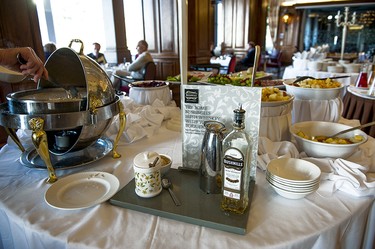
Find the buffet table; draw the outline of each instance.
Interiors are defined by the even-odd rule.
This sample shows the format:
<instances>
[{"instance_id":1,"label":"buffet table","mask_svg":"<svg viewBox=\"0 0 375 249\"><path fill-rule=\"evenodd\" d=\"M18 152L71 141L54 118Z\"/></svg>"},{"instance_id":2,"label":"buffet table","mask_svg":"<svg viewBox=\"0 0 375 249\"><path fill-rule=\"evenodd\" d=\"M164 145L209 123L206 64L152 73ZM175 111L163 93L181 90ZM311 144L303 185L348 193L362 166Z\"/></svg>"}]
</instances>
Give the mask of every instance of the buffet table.
<instances>
[{"instance_id":1,"label":"buffet table","mask_svg":"<svg viewBox=\"0 0 375 249\"><path fill-rule=\"evenodd\" d=\"M0 248L56 248L223 248L348 248L370 248L374 245L375 223L375 206L374 197L355 197L339 191L328 195L317 192L299 200L289 200L278 195L266 181L264 171L258 169L255 188L245 235L239 235L177 221L114 206L107 202L86 209L72 210L60 210L49 206L44 199L44 194L50 185L45 182L47 175L46 171L26 167L19 162L20 152L11 141L0 152L0 200ZM86 166L56 171L58 177L82 171L102 171L111 173L119 179L121 189L133 178L132 161L135 155L146 150L167 154L173 157L173 169L182 165L181 138L180 132L168 130L164 124L152 135L127 145L123 144L117 149L123 156L119 159L114 159L109 155ZM373 152L369 154L375 157Z\"/></svg>"}]
</instances>

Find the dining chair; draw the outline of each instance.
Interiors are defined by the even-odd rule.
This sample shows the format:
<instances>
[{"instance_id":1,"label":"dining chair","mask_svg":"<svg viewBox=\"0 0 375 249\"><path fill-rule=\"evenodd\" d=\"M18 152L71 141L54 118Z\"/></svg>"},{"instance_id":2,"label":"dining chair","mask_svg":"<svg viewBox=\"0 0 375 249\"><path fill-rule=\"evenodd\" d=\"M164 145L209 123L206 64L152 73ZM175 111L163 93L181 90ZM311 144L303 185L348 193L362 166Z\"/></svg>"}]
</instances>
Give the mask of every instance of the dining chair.
<instances>
[{"instance_id":1,"label":"dining chair","mask_svg":"<svg viewBox=\"0 0 375 249\"><path fill-rule=\"evenodd\" d=\"M277 70L277 76L280 77L281 69L282 65L281 60L283 52L281 51L280 50L276 57L272 58L272 57L269 58L266 63L266 67L272 68L276 68Z\"/></svg>"}]
</instances>

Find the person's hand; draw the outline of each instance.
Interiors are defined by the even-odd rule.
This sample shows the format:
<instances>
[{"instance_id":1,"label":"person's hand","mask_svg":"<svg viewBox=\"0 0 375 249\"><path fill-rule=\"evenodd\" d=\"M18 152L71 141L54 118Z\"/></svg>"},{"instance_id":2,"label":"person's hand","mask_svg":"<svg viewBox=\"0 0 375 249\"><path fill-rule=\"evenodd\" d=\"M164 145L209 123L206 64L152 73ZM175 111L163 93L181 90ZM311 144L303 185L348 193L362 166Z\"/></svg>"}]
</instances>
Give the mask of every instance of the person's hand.
<instances>
[{"instance_id":1,"label":"person's hand","mask_svg":"<svg viewBox=\"0 0 375 249\"><path fill-rule=\"evenodd\" d=\"M5 49L0 50L0 64L12 70L20 72L27 77L28 75L33 76L34 83L38 81L41 77L48 79L48 72L44 66L44 65L40 58L38 57L33 49L29 47L23 47L19 48L15 48ZM17 59L17 54L21 55L19 59Z\"/></svg>"}]
</instances>

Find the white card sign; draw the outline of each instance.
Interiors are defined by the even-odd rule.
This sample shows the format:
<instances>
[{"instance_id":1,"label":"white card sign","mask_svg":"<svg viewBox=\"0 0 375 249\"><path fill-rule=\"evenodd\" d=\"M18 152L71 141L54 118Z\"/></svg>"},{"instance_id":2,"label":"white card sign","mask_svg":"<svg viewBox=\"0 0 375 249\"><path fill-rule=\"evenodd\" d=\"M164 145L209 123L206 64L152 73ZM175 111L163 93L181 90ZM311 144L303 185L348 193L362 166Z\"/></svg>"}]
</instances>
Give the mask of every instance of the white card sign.
<instances>
[{"instance_id":1,"label":"white card sign","mask_svg":"<svg viewBox=\"0 0 375 249\"><path fill-rule=\"evenodd\" d=\"M240 104L246 112L245 129L253 141L251 168L251 176L255 179L255 175L257 164L256 160L257 156L259 131L262 89L255 87L240 87L228 85L223 86L203 85L190 85L182 84L181 91L182 100L181 101L183 133L183 166L191 168L200 168L201 148L205 131L204 122L208 120L213 120L218 121L224 124L228 132L232 130L233 116L233 110L238 108Z\"/></svg>"}]
</instances>

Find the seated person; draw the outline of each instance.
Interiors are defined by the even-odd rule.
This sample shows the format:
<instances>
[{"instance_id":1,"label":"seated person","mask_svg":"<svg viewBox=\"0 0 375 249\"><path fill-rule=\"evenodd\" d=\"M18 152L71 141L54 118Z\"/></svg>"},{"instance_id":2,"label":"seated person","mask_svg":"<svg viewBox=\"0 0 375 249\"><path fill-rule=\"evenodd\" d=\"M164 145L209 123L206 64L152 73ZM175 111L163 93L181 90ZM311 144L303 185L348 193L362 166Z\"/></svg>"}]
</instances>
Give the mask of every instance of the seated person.
<instances>
[{"instance_id":1,"label":"seated person","mask_svg":"<svg viewBox=\"0 0 375 249\"><path fill-rule=\"evenodd\" d=\"M56 50L56 45L54 43L50 42L50 43L45 44L43 48L44 49L45 59L46 61L52 53Z\"/></svg>"},{"instance_id":2,"label":"seated person","mask_svg":"<svg viewBox=\"0 0 375 249\"><path fill-rule=\"evenodd\" d=\"M245 57L237 63L235 71L237 71L235 72L247 70L249 67L253 67L254 63L255 55L255 43L251 41L248 44L249 48Z\"/></svg>"},{"instance_id":3,"label":"seated person","mask_svg":"<svg viewBox=\"0 0 375 249\"><path fill-rule=\"evenodd\" d=\"M147 63L149 62L153 62L153 59L151 55L148 51L148 43L144 40L140 40L137 45L136 50L137 48L137 55L135 56L135 60L124 70L117 70L115 74L122 77L129 76L133 77L135 79L142 79L143 77L142 70ZM119 79L115 78L113 82L114 82L114 87L118 90L120 86L120 82Z\"/></svg>"},{"instance_id":4,"label":"seated person","mask_svg":"<svg viewBox=\"0 0 375 249\"><path fill-rule=\"evenodd\" d=\"M148 51L148 43L144 40L140 40L137 45L136 50L137 48L137 55L135 56L135 60L131 63L125 71L124 70L120 70L115 73L119 75L120 76L131 76L135 79L142 79L143 77L142 72L141 72L144 66L149 62L153 62L153 59L151 55Z\"/></svg>"},{"instance_id":5,"label":"seated person","mask_svg":"<svg viewBox=\"0 0 375 249\"><path fill-rule=\"evenodd\" d=\"M88 54L87 56L95 60L98 64L103 65L105 65L107 62L105 57L103 53L100 53L101 45L99 43L95 42L94 44L93 42L93 52Z\"/></svg>"}]
</instances>

